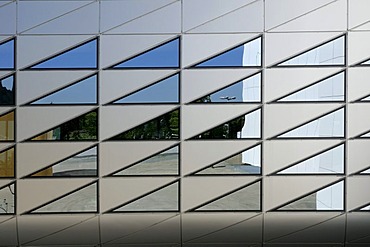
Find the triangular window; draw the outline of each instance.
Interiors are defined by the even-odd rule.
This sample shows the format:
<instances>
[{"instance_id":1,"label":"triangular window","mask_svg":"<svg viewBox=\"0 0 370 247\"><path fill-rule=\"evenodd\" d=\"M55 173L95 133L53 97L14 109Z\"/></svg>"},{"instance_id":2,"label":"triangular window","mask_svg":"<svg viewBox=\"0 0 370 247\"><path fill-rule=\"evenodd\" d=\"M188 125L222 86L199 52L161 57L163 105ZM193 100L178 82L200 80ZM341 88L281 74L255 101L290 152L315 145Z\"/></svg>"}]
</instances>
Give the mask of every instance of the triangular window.
<instances>
[{"instance_id":1,"label":"triangular window","mask_svg":"<svg viewBox=\"0 0 370 247\"><path fill-rule=\"evenodd\" d=\"M370 138L370 131L368 132L364 133L366 134L362 134L358 137L361 138Z\"/></svg>"},{"instance_id":2,"label":"triangular window","mask_svg":"<svg viewBox=\"0 0 370 247\"><path fill-rule=\"evenodd\" d=\"M15 149L16 148L13 147L0 151L0 178L13 178L15 175L14 171L15 169L15 165L14 167L15 161Z\"/></svg>"},{"instance_id":3,"label":"triangular window","mask_svg":"<svg viewBox=\"0 0 370 247\"><path fill-rule=\"evenodd\" d=\"M341 181L326 187L318 190L305 196L288 203L287 204L276 209L278 211L333 211L344 210L344 183L345 182Z\"/></svg>"},{"instance_id":4,"label":"triangular window","mask_svg":"<svg viewBox=\"0 0 370 247\"><path fill-rule=\"evenodd\" d=\"M289 95L277 100L277 102L309 102L344 101L345 97L345 82L344 84L345 79L344 72L335 75L315 83L309 86L299 90Z\"/></svg>"},{"instance_id":5,"label":"triangular window","mask_svg":"<svg viewBox=\"0 0 370 247\"><path fill-rule=\"evenodd\" d=\"M340 137L344 137L344 109L342 108L311 121L278 136L277 138L330 138L334 137L338 138Z\"/></svg>"},{"instance_id":6,"label":"triangular window","mask_svg":"<svg viewBox=\"0 0 370 247\"><path fill-rule=\"evenodd\" d=\"M0 188L0 215L9 214L15 214L15 183L11 183L13 184L9 184Z\"/></svg>"},{"instance_id":7,"label":"triangular window","mask_svg":"<svg viewBox=\"0 0 370 247\"><path fill-rule=\"evenodd\" d=\"M74 47L66 51L59 53L52 57L44 60L26 69L96 69L98 65L98 61L97 50L98 43L97 39L95 39Z\"/></svg>"},{"instance_id":8,"label":"triangular window","mask_svg":"<svg viewBox=\"0 0 370 247\"><path fill-rule=\"evenodd\" d=\"M310 158L303 161L297 163L287 168L286 168L276 174L285 174L283 175L290 174L343 174L344 170L344 144L341 145L330 149L324 152L317 154Z\"/></svg>"},{"instance_id":9,"label":"triangular window","mask_svg":"<svg viewBox=\"0 0 370 247\"><path fill-rule=\"evenodd\" d=\"M224 88L202 97L190 103L232 103L251 102L255 103L261 101L261 73L248 77Z\"/></svg>"},{"instance_id":10,"label":"triangular window","mask_svg":"<svg viewBox=\"0 0 370 247\"><path fill-rule=\"evenodd\" d=\"M150 192L147 194L135 199L120 206L112 210L111 212L179 212L179 201L180 203L179 196L179 181L166 185L160 188Z\"/></svg>"},{"instance_id":11,"label":"triangular window","mask_svg":"<svg viewBox=\"0 0 370 247\"><path fill-rule=\"evenodd\" d=\"M57 213L97 213L98 209L97 200L97 182L88 185L73 191L54 200L34 209L29 212L29 214Z\"/></svg>"},{"instance_id":12,"label":"triangular window","mask_svg":"<svg viewBox=\"0 0 370 247\"><path fill-rule=\"evenodd\" d=\"M365 170L360 173L361 174L369 174L370 176L370 168L369 168Z\"/></svg>"},{"instance_id":13,"label":"triangular window","mask_svg":"<svg viewBox=\"0 0 370 247\"><path fill-rule=\"evenodd\" d=\"M14 125L15 115L14 111L13 111L0 115L0 141L14 141L14 135L15 137L14 129Z\"/></svg>"},{"instance_id":14,"label":"triangular window","mask_svg":"<svg viewBox=\"0 0 370 247\"><path fill-rule=\"evenodd\" d=\"M113 69L130 69L153 68L179 68L180 61L180 38L175 39L155 47L152 49L128 59L123 61L116 65L112 66Z\"/></svg>"},{"instance_id":15,"label":"triangular window","mask_svg":"<svg viewBox=\"0 0 370 247\"><path fill-rule=\"evenodd\" d=\"M229 121L211 129L197 135L190 139L252 139L261 137L261 111L262 110L258 109L253 111Z\"/></svg>"},{"instance_id":16,"label":"triangular window","mask_svg":"<svg viewBox=\"0 0 370 247\"><path fill-rule=\"evenodd\" d=\"M258 181L251 184L242 187L229 193L204 204L190 211L200 212L213 211L233 211L231 212L239 211L261 211L261 183L262 182Z\"/></svg>"},{"instance_id":17,"label":"triangular window","mask_svg":"<svg viewBox=\"0 0 370 247\"><path fill-rule=\"evenodd\" d=\"M342 36L335 39L320 45L314 48L304 52L276 65L278 66L329 66L334 65L336 66L345 65L345 36Z\"/></svg>"},{"instance_id":18,"label":"triangular window","mask_svg":"<svg viewBox=\"0 0 370 247\"><path fill-rule=\"evenodd\" d=\"M0 43L0 70L11 70L15 69L15 39L11 39L4 42Z\"/></svg>"},{"instance_id":19,"label":"triangular window","mask_svg":"<svg viewBox=\"0 0 370 247\"><path fill-rule=\"evenodd\" d=\"M85 78L73 84L58 90L41 98L30 103L30 105L53 105L76 104L97 104L97 75L94 75L87 78Z\"/></svg>"},{"instance_id":20,"label":"triangular window","mask_svg":"<svg viewBox=\"0 0 370 247\"><path fill-rule=\"evenodd\" d=\"M179 121L180 123L179 114L179 109L169 112L149 121L113 137L109 140L153 140L174 139L179 139L179 126L180 128Z\"/></svg>"},{"instance_id":21,"label":"triangular window","mask_svg":"<svg viewBox=\"0 0 370 247\"><path fill-rule=\"evenodd\" d=\"M220 54L218 54L206 60L195 65L194 67L198 68L217 67L257 67L261 66L262 56L262 49L261 47L262 43L262 39L263 38L259 37L255 39L247 42L243 44L232 48Z\"/></svg>"},{"instance_id":22,"label":"triangular window","mask_svg":"<svg viewBox=\"0 0 370 247\"><path fill-rule=\"evenodd\" d=\"M14 73L13 75L7 76L3 78L0 79L0 106L15 105L15 92Z\"/></svg>"},{"instance_id":23,"label":"triangular window","mask_svg":"<svg viewBox=\"0 0 370 247\"><path fill-rule=\"evenodd\" d=\"M370 211L370 204L367 205L362 207L355 211Z\"/></svg>"},{"instance_id":24,"label":"triangular window","mask_svg":"<svg viewBox=\"0 0 370 247\"><path fill-rule=\"evenodd\" d=\"M222 160L218 162L204 168L199 171L194 173L193 175L242 175L253 174L253 175L261 173L261 144L258 145L237 154Z\"/></svg>"},{"instance_id":25,"label":"triangular window","mask_svg":"<svg viewBox=\"0 0 370 247\"><path fill-rule=\"evenodd\" d=\"M141 89L135 92L121 98L113 102L113 104L128 104L151 103L179 103L179 74L176 74L167 78L154 83L143 89Z\"/></svg>"},{"instance_id":26,"label":"triangular window","mask_svg":"<svg viewBox=\"0 0 370 247\"><path fill-rule=\"evenodd\" d=\"M370 59L366 59L365 61L361 62L358 64L356 65L359 66L369 66L370 64Z\"/></svg>"},{"instance_id":27,"label":"triangular window","mask_svg":"<svg viewBox=\"0 0 370 247\"><path fill-rule=\"evenodd\" d=\"M39 171L28 176L32 178L37 177L37 178L44 177L48 178L53 177L97 177L97 146L89 149L78 153L62 161L60 161Z\"/></svg>"},{"instance_id":28,"label":"triangular window","mask_svg":"<svg viewBox=\"0 0 370 247\"><path fill-rule=\"evenodd\" d=\"M119 171L114 173L113 176L154 176L179 175L179 145L165 150L150 157L126 167Z\"/></svg>"},{"instance_id":29,"label":"triangular window","mask_svg":"<svg viewBox=\"0 0 370 247\"><path fill-rule=\"evenodd\" d=\"M93 141L97 140L97 123L98 121L97 110L95 110L78 117L77 117L49 130L42 133L28 140L29 141Z\"/></svg>"},{"instance_id":30,"label":"triangular window","mask_svg":"<svg viewBox=\"0 0 370 247\"><path fill-rule=\"evenodd\" d=\"M367 96L363 98L358 101L369 102L370 100L370 96Z\"/></svg>"}]
</instances>

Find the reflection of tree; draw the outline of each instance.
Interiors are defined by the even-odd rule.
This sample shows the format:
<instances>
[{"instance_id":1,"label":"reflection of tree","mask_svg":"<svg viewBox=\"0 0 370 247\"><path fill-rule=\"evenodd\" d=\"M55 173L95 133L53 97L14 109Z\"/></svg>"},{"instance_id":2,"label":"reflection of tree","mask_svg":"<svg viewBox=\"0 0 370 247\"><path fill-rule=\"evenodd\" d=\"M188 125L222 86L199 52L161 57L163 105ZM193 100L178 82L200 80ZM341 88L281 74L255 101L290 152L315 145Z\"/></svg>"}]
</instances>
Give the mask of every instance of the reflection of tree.
<instances>
[{"instance_id":1,"label":"reflection of tree","mask_svg":"<svg viewBox=\"0 0 370 247\"><path fill-rule=\"evenodd\" d=\"M117 140L126 139L137 139L141 140L160 139L178 139L179 135L179 110L176 110L156 118L148 122L136 127L113 138Z\"/></svg>"},{"instance_id":2,"label":"reflection of tree","mask_svg":"<svg viewBox=\"0 0 370 247\"><path fill-rule=\"evenodd\" d=\"M11 149L4 151L0 153L0 177L10 177L14 176L14 148L11 148Z\"/></svg>"},{"instance_id":3,"label":"reflection of tree","mask_svg":"<svg viewBox=\"0 0 370 247\"><path fill-rule=\"evenodd\" d=\"M218 126L208 131L203 133L196 138L198 139L236 139L238 138L238 134L242 129L244 125L245 121L245 115L240 117L233 120Z\"/></svg>"},{"instance_id":4,"label":"reflection of tree","mask_svg":"<svg viewBox=\"0 0 370 247\"><path fill-rule=\"evenodd\" d=\"M60 131L58 140L92 140L96 139L97 135L97 112L93 111L82 116L71 120L63 124L53 132L55 133L59 132L56 130Z\"/></svg>"},{"instance_id":5,"label":"reflection of tree","mask_svg":"<svg viewBox=\"0 0 370 247\"><path fill-rule=\"evenodd\" d=\"M12 90L8 90L7 88L2 85L2 81L0 79L0 105L14 104L14 94Z\"/></svg>"}]
</instances>

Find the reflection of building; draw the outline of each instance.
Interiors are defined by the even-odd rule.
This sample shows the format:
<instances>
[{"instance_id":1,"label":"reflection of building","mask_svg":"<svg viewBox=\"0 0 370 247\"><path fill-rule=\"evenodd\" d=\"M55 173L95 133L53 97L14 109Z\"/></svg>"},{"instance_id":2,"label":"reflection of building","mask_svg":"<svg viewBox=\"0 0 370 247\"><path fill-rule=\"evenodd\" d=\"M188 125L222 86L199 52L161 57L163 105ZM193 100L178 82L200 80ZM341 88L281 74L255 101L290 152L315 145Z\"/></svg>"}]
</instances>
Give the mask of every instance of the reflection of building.
<instances>
[{"instance_id":1,"label":"reflection of building","mask_svg":"<svg viewBox=\"0 0 370 247\"><path fill-rule=\"evenodd\" d=\"M194 246L354 246L369 246L370 194L361 188L369 188L370 85L367 80L370 76L370 32L367 0L306 1L280 0L201 0L27 1L0 1L0 229L0 246Z\"/></svg>"}]
</instances>

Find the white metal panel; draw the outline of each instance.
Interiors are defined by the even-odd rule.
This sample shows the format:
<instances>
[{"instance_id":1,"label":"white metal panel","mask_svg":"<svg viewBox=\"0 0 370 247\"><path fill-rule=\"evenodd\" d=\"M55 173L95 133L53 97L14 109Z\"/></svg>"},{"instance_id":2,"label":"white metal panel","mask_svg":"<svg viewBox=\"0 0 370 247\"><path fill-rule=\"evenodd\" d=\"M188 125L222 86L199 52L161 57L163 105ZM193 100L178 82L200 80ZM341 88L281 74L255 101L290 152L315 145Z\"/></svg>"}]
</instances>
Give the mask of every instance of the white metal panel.
<instances>
[{"instance_id":1,"label":"white metal panel","mask_svg":"<svg viewBox=\"0 0 370 247\"><path fill-rule=\"evenodd\" d=\"M369 46L370 38L370 32L349 32L348 37L348 41L349 45L348 48L348 61L349 65L353 65L362 61L370 58L370 44ZM358 48L361 47L360 49Z\"/></svg>"},{"instance_id":2,"label":"white metal panel","mask_svg":"<svg viewBox=\"0 0 370 247\"><path fill-rule=\"evenodd\" d=\"M357 100L368 95L370 95L370 83L368 83L370 75L370 70L367 68L356 67L358 68L348 68L348 100L349 102Z\"/></svg>"},{"instance_id":3,"label":"white metal panel","mask_svg":"<svg viewBox=\"0 0 370 247\"><path fill-rule=\"evenodd\" d=\"M50 165L72 155L90 147L93 143L30 143L19 143L17 146L17 177L20 178L26 176Z\"/></svg>"},{"instance_id":4,"label":"white metal panel","mask_svg":"<svg viewBox=\"0 0 370 247\"><path fill-rule=\"evenodd\" d=\"M340 104L314 104L302 104L298 107L293 104L271 104L264 107L264 123L265 137L270 138L283 132L287 131L304 123L334 110L340 107Z\"/></svg>"},{"instance_id":5,"label":"white metal panel","mask_svg":"<svg viewBox=\"0 0 370 247\"><path fill-rule=\"evenodd\" d=\"M265 62L266 66L270 66L276 63L281 62L295 55L297 55L303 52L332 39L342 34L338 32L309 32L303 33L265 33Z\"/></svg>"},{"instance_id":6,"label":"white metal panel","mask_svg":"<svg viewBox=\"0 0 370 247\"><path fill-rule=\"evenodd\" d=\"M208 33L231 32L262 32L264 24L263 13L263 1L259 0L260 1L255 1L240 8L217 17L197 26L191 29L186 33Z\"/></svg>"},{"instance_id":7,"label":"white metal panel","mask_svg":"<svg viewBox=\"0 0 370 247\"><path fill-rule=\"evenodd\" d=\"M16 2L13 2L6 5L0 6L0 23L4 23L1 25L0 26L0 33L3 34L15 34L16 32L16 9L17 7Z\"/></svg>"},{"instance_id":8,"label":"white metal panel","mask_svg":"<svg viewBox=\"0 0 370 247\"><path fill-rule=\"evenodd\" d=\"M24 32L24 34L97 34L99 29L99 3L95 1L89 4L75 10L57 18L51 20L45 23L39 25Z\"/></svg>"},{"instance_id":9,"label":"white metal panel","mask_svg":"<svg viewBox=\"0 0 370 247\"><path fill-rule=\"evenodd\" d=\"M72 83L87 76L87 75L91 74L91 71L18 71L16 79L17 95L16 99L18 104L25 104L43 95L47 94Z\"/></svg>"},{"instance_id":10,"label":"white metal panel","mask_svg":"<svg viewBox=\"0 0 370 247\"><path fill-rule=\"evenodd\" d=\"M352 176L354 177L349 177L347 180L347 210L349 211L360 208L360 207L365 205L370 204L370 194L366 192L366 188L369 188L370 184L370 179L366 176Z\"/></svg>"},{"instance_id":11,"label":"white metal panel","mask_svg":"<svg viewBox=\"0 0 370 247\"><path fill-rule=\"evenodd\" d=\"M136 0L134 1L101 1L101 32L105 32L112 29L136 19L137 18L142 17L174 2L176 0L155 0L157 1L149 0Z\"/></svg>"},{"instance_id":12,"label":"white metal panel","mask_svg":"<svg viewBox=\"0 0 370 247\"><path fill-rule=\"evenodd\" d=\"M270 30L274 32L297 31L301 32L306 31L345 31L347 28L347 0L339 0L331 3L315 10L311 12L306 13L279 26ZM293 4L296 6L301 5L301 1L300 4Z\"/></svg>"},{"instance_id":13,"label":"white metal panel","mask_svg":"<svg viewBox=\"0 0 370 247\"><path fill-rule=\"evenodd\" d=\"M369 242L369 232L368 230L370 226L370 216L368 212L364 212L360 213L355 213L347 214L347 231L346 235L348 243L349 242L353 244L345 244L351 247L365 247Z\"/></svg>"},{"instance_id":14,"label":"white metal panel","mask_svg":"<svg viewBox=\"0 0 370 247\"><path fill-rule=\"evenodd\" d=\"M100 144L100 161L102 165L99 170L102 176L105 176L143 159L168 148L178 143L174 141L153 142L143 141L138 142L104 142Z\"/></svg>"},{"instance_id":15,"label":"white metal panel","mask_svg":"<svg viewBox=\"0 0 370 247\"><path fill-rule=\"evenodd\" d=\"M100 99L101 104L105 104L117 99L128 94L153 83L172 74L176 72L176 70L117 70L113 71L109 70L103 70L100 74Z\"/></svg>"},{"instance_id":16,"label":"white metal panel","mask_svg":"<svg viewBox=\"0 0 370 247\"><path fill-rule=\"evenodd\" d=\"M366 104L358 103L356 104L352 104L348 105L347 110L348 108L348 119L352 120L348 122L348 136L350 137L354 137L363 133L367 131L370 131L370 116L368 113L370 110L370 105Z\"/></svg>"},{"instance_id":17,"label":"white metal panel","mask_svg":"<svg viewBox=\"0 0 370 247\"><path fill-rule=\"evenodd\" d=\"M351 29L355 28L366 23L370 21L370 20L367 9L370 7L369 2L370 1L364 0L352 0L347 2L349 2L348 10L349 14L349 24L348 28Z\"/></svg>"},{"instance_id":18,"label":"white metal panel","mask_svg":"<svg viewBox=\"0 0 370 247\"><path fill-rule=\"evenodd\" d=\"M232 155L245 150L257 144L259 141L253 141L243 140L235 141L225 140L221 142L217 141L207 140L209 141L187 141L182 144L182 157L181 161L182 167L182 174L186 175L212 164Z\"/></svg>"},{"instance_id":19,"label":"white metal panel","mask_svg":"<svg viewBox=\"0 0 370 247\"><path fill-rule=\"evenodd\" d=\"M116 35L102 35L100 39L100 62L102 68L108 67L120 62L132 56L146 51L160 44L170 40L176 36L170 35L130 35L126 36Z\"/></svg>"},{"instance_id":20,"label":"white metal panel","mask_svg":"<svg viewBox=\"0 0 370 247\"><path fill-rule=\"evenodd\" d=\"M139 17L124 24L110 30L105 33L107 34L114 34L137 33L181 33L181 2L177 1L162 8L156 10L145 15Z\"/></svg>"},{"instance_id":21,"label":"white metal panel","mask_svg":"<svg viewBox=\"0 0 370 247\"><path fill-rule=\"evenodd\" d=\"M201 133L209 129L216 127L221 124L227 122L258 108L259 105L186 105L182 107L182 119L181 124L182 138L185 139L191 138L196 135Z\"/></svg>"},{"instance_id":22,"label":"white metal panel","mask_svg":"<svg viewBox=\"0 0 370 247\"><path fill-rule=\"evenodd\" d=\"M182 42L183 51L181 55L182 61L182 66L185 67L189 66L207 59L213 56L223 52L235 46L240 45L258 36L258 33L245 33L243 34L184 34L182 37Z\"/></svg>"},{"instance_id":23,"label":"white metal panel","mask_svg":"<svg viewBox=\"0 0 370 247\"><path fill-rule=\"evenodd\" d=\"M16 246L18 245L17 234L17 219L13 216L0 216L0 231L1 241L1 245L6 246Z\"/></svg>"},{"instance_id":24,"label":"white metal panel","mask_svg":"<svg viewBox=\"0 0 370 247\"><path fill-rule=\"evenodd\" d=\"M40 61L48 57L78 45L92 38L92 36L78 35L71 35L66 38L60 38L60 36L24 36L18 36L17 41L17 67L22 68L26 66Z\"/></svg>"},{"instance_id":25,"label":"white metal panel","mask_svg":"<svg viewBox=\"0 0 370 247\"><path fill-rule=\"evenodd\" d=\"M182 101L186 103L190 102L197 99L218 89L231 84L240 80L257 72L257 69L243 69L239 70L231 69L211 69L213 70L205 69L198 69L196 70L184 70L181 75L182 86L181 90L182 96Z\"/></svg>"},{"instance_id":26,"label":"white metal panel","mask_svg":"<svg viewBox=\"0 0 370 247\"><path fill-rule=\"evenodd\" d=\"M101 116L100 117L100 124L103 128L100 128L100 139L106 139L112 137L121 133L126 130L130 129L168 112L175 109L177 106L169 105L132 105L123 107L119 106L106 106L100 109Z\"/></svg>"},{"instance_id":27,"label":"white metal panel","mask_svg":"<svg viewBox=\"0 0 370 247\"><path fill-rule=\"evenodd\" d=\"M13 107L0 107L0 115L2 115L9 112L13 109L16 109Z\"/></svg>"},{"instance_id":28,"label":"white metal panel","mask_svg":"<svg viewBox=\"0 0 370 247\"><path fill-rule=\"evenodd\" d=\"M43 179L37 179L19 180L17 183L17 213L24 213L52 200L64 195L87 184L94 180L85 178L67 179L60 179L47 178ZM46 183L49 186L45 186Z\"/></svg>"},{"instance_id":29,"label":"white metal panel","mask_svg":"<svg viewBox=\"0 0 370 247\"><path fill-rule=\"evenodd\" d=\"M366 139L357 139L355 140L349 140L348 143L348 147L347 158L348 162L347 169L348 174L352 174L364 169L368 167L370 167L370 152L366 151L370 149L370 140Z\"/></svg>"}]
</instances>

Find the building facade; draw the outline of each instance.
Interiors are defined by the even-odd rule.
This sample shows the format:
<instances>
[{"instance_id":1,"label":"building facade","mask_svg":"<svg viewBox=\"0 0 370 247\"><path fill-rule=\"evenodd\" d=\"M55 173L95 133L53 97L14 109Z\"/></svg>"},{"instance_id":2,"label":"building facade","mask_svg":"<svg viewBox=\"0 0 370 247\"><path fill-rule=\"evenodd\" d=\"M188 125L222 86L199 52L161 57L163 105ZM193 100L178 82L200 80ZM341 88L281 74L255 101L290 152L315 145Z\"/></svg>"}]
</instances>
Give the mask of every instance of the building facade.
<instances>
[{"instance_id":1,"label":"building facade","mask_svg":"<svg viewBox=\"0 0 370 247\"><path fill-rule=\"evenodd\" d=\"M370 21L368 0L68 0L35 1L31 0L0 1L0 246L231 246L368 246L370 242L370 157Z\"/></svg>"}]
</instances>

